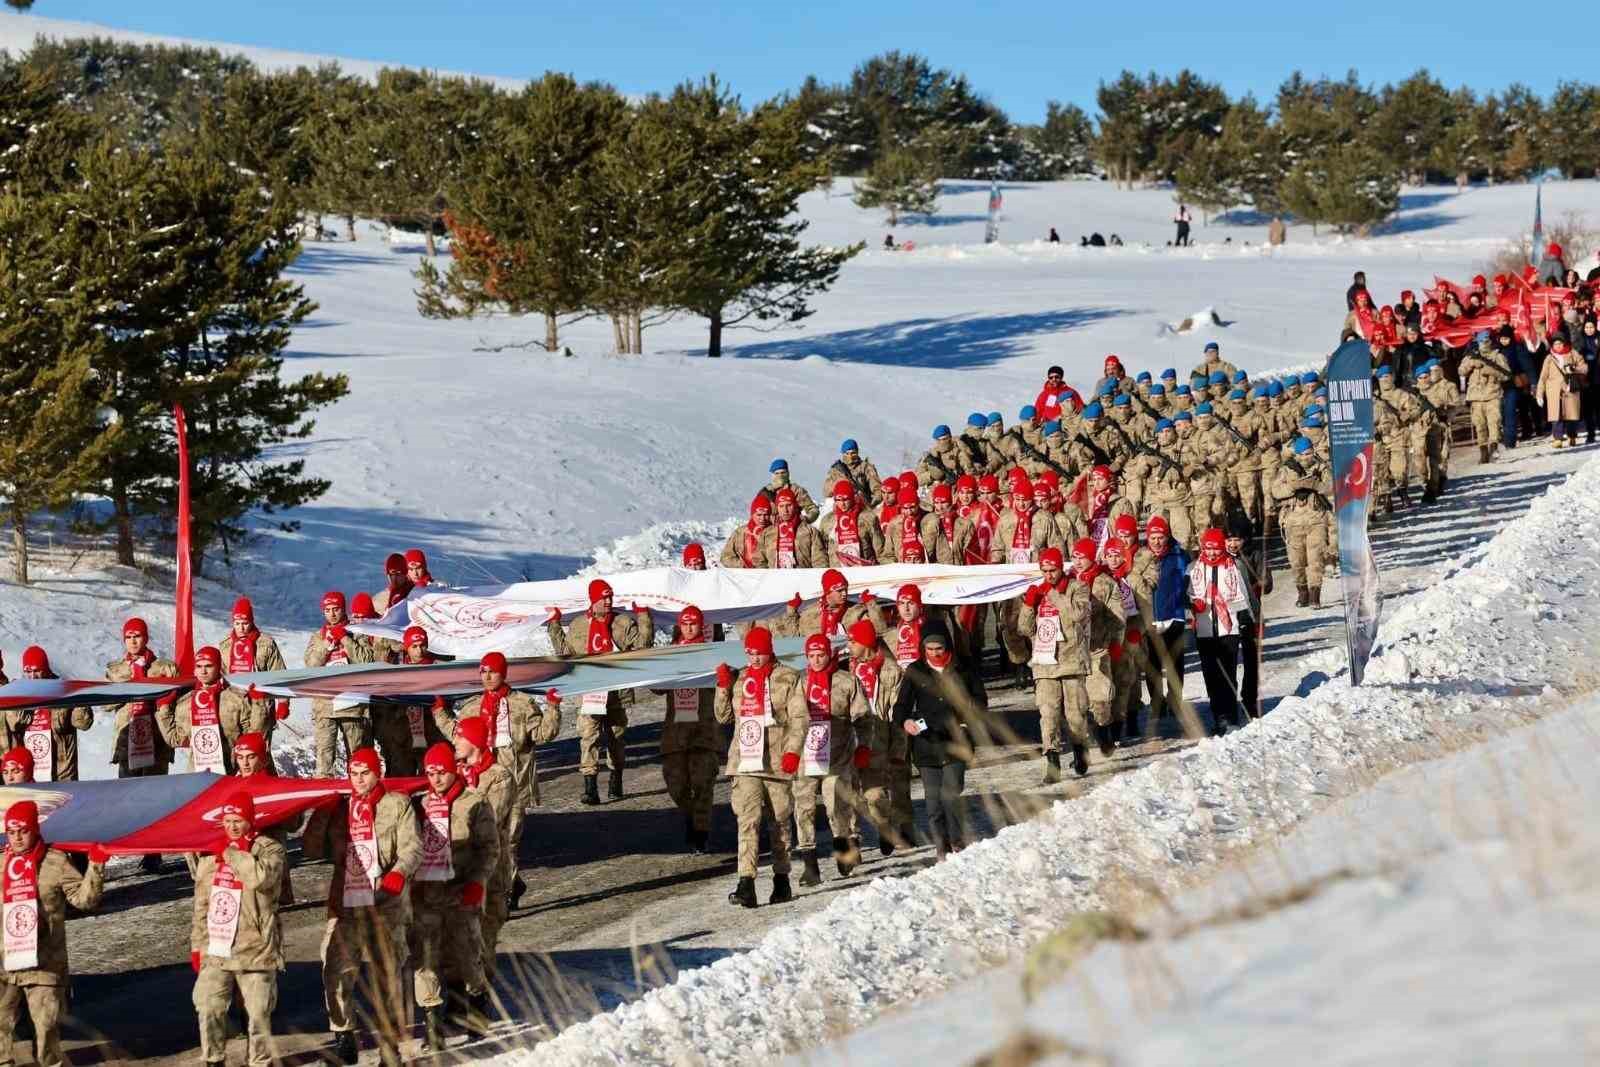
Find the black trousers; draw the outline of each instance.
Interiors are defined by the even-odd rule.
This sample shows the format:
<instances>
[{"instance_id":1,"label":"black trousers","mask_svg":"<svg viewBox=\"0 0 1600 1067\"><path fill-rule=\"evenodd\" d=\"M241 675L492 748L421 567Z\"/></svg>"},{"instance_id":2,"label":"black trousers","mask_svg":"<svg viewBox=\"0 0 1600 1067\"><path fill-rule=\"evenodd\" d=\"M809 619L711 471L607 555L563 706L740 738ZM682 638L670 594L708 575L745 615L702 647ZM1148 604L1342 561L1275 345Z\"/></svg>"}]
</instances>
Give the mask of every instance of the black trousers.
<instances>
[{"instance_id":1,"label":"black trousers","mask_svg":"<svg viewBox=\"0 0 1600 1067\"><path fill-rule=\"evenodd\" d=\"M965 803L962 799L966 766L963 761L954 760L941 766L918 764L918 770L923 784L930 831L936 845L942 848L961 847L968 841L968 834Z\"/></svg>"},{"instance_id":2,"label":"black trousers","mask_svg":"<svg viewBox=\"0 0 1600 1067\"><path fill-rule=\"evenodd\" d=\"M1242 725L1236 688L1240 636L1196 638L1197 651L1216 732L1220 733L1226 724Z\"/></svg>"},{"instance_id":3,"label":"black trousers","mask_svg":"<svg viewBox=\"0 0 1600 1067\"><path fill-rule=\"evenodd\" d=\"M1245 612L1239 615L1240 635L1240 651L1242 683L1240 689L1240 700L1244 714L1250 718L1257 718L1260 714L1258 702L1259 670L1259 624L1252 614Z\"/></svg>"},{"instance_id":4,"label":"black trousers","mask_svg":"<svg viewBox=\"0 0 1600 1067\"><path fill-rule=\"evenodd\" d=\"M1600 429L1600 384L1589 382L1582 391L1582 400L1583 422L1588 440L1593 440Z\"/></svg>"}]
</instances>

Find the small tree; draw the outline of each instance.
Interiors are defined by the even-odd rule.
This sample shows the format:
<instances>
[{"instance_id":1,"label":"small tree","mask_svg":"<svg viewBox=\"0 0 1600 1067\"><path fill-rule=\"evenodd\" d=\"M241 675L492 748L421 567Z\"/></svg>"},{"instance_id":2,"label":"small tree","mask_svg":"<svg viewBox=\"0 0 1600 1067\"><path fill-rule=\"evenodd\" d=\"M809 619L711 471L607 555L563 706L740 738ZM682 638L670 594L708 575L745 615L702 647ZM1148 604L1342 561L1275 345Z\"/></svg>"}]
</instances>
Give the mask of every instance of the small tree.
<instances>
[{"instance_id":1,"label":"small tree","mask_svg":"<svg viewBox=\"0 0 1600 1067\"><path fill-rule=\"evenodd\" d=\"M867 209L882 207L888 211L888 225L897 226L901 213L931 214L936 210L939 190L938 175L927 158L909 149L891 149L879 157L856 187L854 201L857 206Z\"/></svg>"}]
</instances>

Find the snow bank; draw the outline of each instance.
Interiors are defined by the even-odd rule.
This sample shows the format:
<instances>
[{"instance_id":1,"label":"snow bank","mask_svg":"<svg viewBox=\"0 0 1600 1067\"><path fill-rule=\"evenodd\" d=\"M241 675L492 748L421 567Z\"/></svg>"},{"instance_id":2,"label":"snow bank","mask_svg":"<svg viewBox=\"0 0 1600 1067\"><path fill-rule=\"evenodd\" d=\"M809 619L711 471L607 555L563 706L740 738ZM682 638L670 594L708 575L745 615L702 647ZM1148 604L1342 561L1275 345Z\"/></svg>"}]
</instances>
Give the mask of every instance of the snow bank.
<instances>
[{"instance_id":1,"label":"snow bank","mask_svg":"<svg viewBox=\"0 0 1600 1067\"><path fill-rule=\"evenodd\" d=\"M1588 684L1586 657L1600 635L1600 618L1591 609L1600 581L1592 562L1600 548L1600 461L1591 461L1491 539L1471 565L1389 611L1365 686L1353 689L1335 651L1310 658L1315 669L1270 715L1242 730L1123 775L909 879L882 879L839 896L827 910L771 934L750 952L681 975L677 982L563 1032L550 1042L505 1056L504 1062L564 1064L742 1063L770 1059L865 1022L894 1003L930 993L1016 955L1076 910L1108 906L1118 885L1144 884L1172 892L1234 847L1274 838L1342 791L1408 758L1434 754L1476 731L1499 730L1535 712L1550 687Z\"/></svg>"}]
</instances>

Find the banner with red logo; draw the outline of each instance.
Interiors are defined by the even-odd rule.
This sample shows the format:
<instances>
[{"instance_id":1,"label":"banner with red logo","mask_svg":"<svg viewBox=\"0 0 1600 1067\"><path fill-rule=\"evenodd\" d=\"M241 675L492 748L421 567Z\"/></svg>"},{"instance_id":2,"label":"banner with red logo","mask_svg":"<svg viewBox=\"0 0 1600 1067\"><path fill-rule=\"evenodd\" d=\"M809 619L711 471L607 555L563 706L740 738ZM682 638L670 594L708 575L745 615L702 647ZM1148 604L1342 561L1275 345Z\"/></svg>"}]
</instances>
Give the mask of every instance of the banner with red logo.
<instances>
[{"instance_id":1,"label":"banner with red logo","mask_svg":"<svg viewBox=\"0 0 1600 1067\"><path fill-rule=\"evenodd\" d=\"M1377 571L1368 536L1368 519L1372 482L1374 428L1372 368L1368 346L1362 341L1350 341L1341 346L1331 357L1323 377L1328 388L1327 407L1339 556L1352 684L1359 685L1376 639L1381 604Z\"/></svg>"}]
</instances>

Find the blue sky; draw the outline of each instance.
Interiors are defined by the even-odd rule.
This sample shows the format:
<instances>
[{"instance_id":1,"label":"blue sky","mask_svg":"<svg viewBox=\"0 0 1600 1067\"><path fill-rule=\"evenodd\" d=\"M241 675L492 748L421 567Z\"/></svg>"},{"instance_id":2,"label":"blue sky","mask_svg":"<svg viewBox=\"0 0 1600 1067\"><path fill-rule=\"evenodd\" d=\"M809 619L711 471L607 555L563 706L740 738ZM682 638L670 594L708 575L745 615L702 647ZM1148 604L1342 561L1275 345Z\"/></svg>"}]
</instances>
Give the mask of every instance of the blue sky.
<instances>
[{"instance_id":1,"label":"blue sky","mask_svg":"<svg viewBox=\"0 0 1600 1067\"><path fill-rule=\"evenodd\" d=\"M1449 87L1467 83L1482 93L1519 80L1547 97L1559 76L1584 78L1580 49L1558 46L1549 21L1507 14L1506 6L1455 0L1432 15L1426 6L1359 3L1228 2L1208 4L1075 2L1068 0L986 3L808 0L799 4L605 0L38 0L30 13L157 33L332 54L476 73L532 78L551 68L610 82L631 95L666 89L685 78L715 72L749 102L795 87L811 72L826 81L844 81L859 60L889 48L922 52L939 65L967 73L973 84L1017 121L1039 121L1049 98L1078 103L1093 115L1095 86L1125 68L1173 73L1187 65L1237 95L1250 90L1265 101L1293 69L1339 77L1355 66L1365 82L1382 85L1426 66Z\"/></svg>"}]
</instances>

